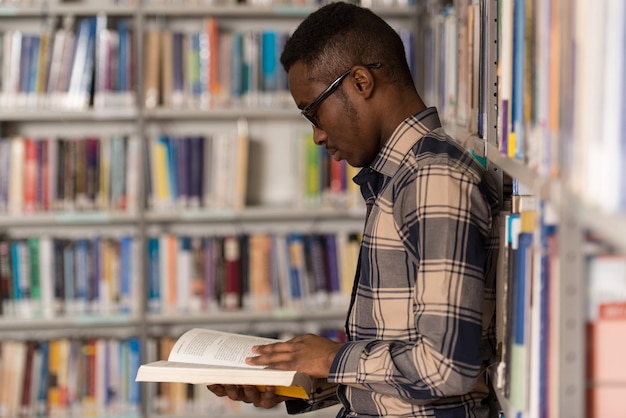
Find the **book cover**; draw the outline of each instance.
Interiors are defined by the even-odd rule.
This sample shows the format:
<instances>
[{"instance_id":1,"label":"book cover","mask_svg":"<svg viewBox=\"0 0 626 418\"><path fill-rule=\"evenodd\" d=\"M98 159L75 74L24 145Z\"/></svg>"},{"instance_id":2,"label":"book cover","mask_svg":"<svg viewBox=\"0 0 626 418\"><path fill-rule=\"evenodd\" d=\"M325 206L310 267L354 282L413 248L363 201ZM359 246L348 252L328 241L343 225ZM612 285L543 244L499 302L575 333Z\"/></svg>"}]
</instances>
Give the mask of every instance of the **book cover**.
<instances>
[{"instance_id":1,"label":"book cover","mask_svg":"<svg viewBox=\"0 0 626 418\"><path fill-rule=\"evenodd\" d=\"M278 342L281 340L196 328L188 331L179 338L172 348L167 359L140 365L135 381L146 382L179 382L204 385L215 384L256 385L261 391L266 386L276 386L276 393L280 395L305 399L315 389L316 383L315 379L297 371L285 371L247 365L244 361L246 357L254 356L251 350L253 346Z\"/></svg>"},{"instance_id":2,"label":"book cover","mask_svg":"<svg viewBox=\"0 0 626 418\"><path fill-rule=\"evenodd\" d=\"M10 243L7 237L3 236L0 236L0 314L7 317L13 314L12 304L13 284L11 261L11 252Z\"/></svg>"},{"instance_id":3,"label":"book cover","mask_svg":"<svg viewBox=\"0 0 626 418\"><path fill-rule=\"evenodd\" d=\"M146 43L145 49L144 88L144 102L147 109L152 109L157 107L160 103L159 90L159 69L166 67L160 65L160 39L161 35L159 31L155 29L151 29L146 32L145 44ZM166 74L164 70L162 74Z\"/></svg>"},{"instance_id":4,"label":"book cover","mask_svg":"<svg viewBox=\"0 0 626 418\"><path fill-rule=\"evenodd\" d=\"M233 310L241 307L242 288L241 265L241 246L237 236L228 236L224 238L223 247L223 255L224 269L222 299L222 307L227 310Z\"/></svg>"},{"instance_id":5,"label":"book cover","mask_svg":"<svg viewBox=\"0 0 626 418\"><path fill-rule=\"evenodd\" d=\"M160 256L159 252L160 240L156 237L149 237L147 240L147 269L148 291L147 301L148 307L148 311L153 314L161 312L161 294L160 290L161 286L160 261Z\"/></svg>"}]
</instances>

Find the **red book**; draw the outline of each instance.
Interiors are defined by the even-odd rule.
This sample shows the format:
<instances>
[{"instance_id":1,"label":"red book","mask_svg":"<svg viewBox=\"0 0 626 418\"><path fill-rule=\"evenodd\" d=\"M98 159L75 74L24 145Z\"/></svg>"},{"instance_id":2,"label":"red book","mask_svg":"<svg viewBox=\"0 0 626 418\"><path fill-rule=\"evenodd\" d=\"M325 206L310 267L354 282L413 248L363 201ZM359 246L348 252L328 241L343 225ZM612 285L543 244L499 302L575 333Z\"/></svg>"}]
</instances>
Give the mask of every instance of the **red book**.
<instances>
[{"instance_id":1,"label":"red book","mask_svg":"<svg viewBox=\"0 0 626 418\"><path fill-rule=\"evenodd\" d=\"M41 155L40 182L41 191L40 208L41 210L46 211L50 210L51 206L50 176L50 160L49 139L44 139L39 142Z\"/></svg>"},{"instance_id":2,"label":"red book","mask_svg":"<svg viewBox=\"0 0 626 418\"><path fill-rule=\"evenodd\" d=\"M619 416L624 412L623 401L626 396L626 358L624 354L626 350L626 301L605 303L600 305L598 319L588 324L588 340L589 344L587 364L588 370L589 388L587 394L587 417L592 418L600 418L612 416Z\"/></svg>"},{"instance_id":3,"label":"red book","mask_svg":"<svg viewBox=\"0 0 626 418\"><path fill-rule=\"evenodd\" d=\"M229 236L224 238L224 274L223 281L222 306L228 310L240 309L241 286L240 273L241 252L240 243L236 236Z\"/></svg>"},{"instance_id":4,"label":"red book","mask_svg":"<svg viewBox=\"0 0 626 418\"><path fill-rule=\"evenodd\" d=\"M24 212L31 213L35 211L37 204L37 172L38 168L37 149L36 141L30 138L24 138L24 144L25 150L24 159L24 171L23 175L24 195Z\"/></svg>"}]
</instances>

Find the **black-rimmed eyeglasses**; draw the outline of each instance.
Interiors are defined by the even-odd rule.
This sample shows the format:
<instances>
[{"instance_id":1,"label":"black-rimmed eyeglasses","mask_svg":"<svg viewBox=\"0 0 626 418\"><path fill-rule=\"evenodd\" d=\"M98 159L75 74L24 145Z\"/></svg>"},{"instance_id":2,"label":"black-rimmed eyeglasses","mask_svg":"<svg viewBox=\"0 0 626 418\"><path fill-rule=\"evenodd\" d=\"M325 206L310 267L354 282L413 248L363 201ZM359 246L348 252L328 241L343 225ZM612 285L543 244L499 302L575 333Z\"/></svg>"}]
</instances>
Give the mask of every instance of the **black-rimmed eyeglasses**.
<instances>
[{"instance_id":1,"label":"black-rimmed eyeglasses","mask_svg":"<svg viewBox=\"0 0 626 418\"><path fill-rule=\"evenodd\" d=\"M321 103L333 93L338 89L344 79L351 73L352 69L349 69L341 75L334 81L319 95L308 105L303 109L302 109L301 113L313 126L318 127L318 122L315 118L314 113ZM380 63L374 63L372 64L367 64L362 66L370 69L378 69L383 65Z\"/></svg>"}]
</instances>

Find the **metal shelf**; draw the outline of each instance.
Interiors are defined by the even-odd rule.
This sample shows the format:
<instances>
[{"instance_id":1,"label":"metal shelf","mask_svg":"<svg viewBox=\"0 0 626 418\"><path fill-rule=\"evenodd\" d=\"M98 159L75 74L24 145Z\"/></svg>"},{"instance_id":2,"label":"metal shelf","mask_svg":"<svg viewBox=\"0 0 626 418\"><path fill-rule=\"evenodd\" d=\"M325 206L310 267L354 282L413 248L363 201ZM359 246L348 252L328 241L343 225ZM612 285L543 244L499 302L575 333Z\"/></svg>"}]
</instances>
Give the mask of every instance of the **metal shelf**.
<instances>
[{"instance_id":1,"label":"metal shelf","mask_svg":"<svg viewBox=\"0 0 626 418\"><path fill-rule=\"evenodd\" d=\"M117 314L99 315L77 314L73 314L54 318L18 318L14 317L0 316L0 333L4 334L11 331L23 332L48 330L53 331L75 329L82 333L89 329L93 329L93 333L98 333L107 328L114 328L135 327L141 324L141 320L136 316Z\"/></svg>"},{"instance_id":2,"label":"metal shelf","mask_svg":"<svg viewBox=\"0 0 626 418\"><path fill-rule=\"evenodd\" d=\"M52 4L28 5L0 5L0 18L5 17L39 17L53 15L74 15L87 16L102 13L112 16L132 16L137 12L138 6L131 6L110 4L92 3L85 3L77 2L69 4L53 3Z\"/></svg>"},{"instance_id":3,"label":"metal shelf","mask_svg":"<svg viewBox=\"0 0 626 418\"><path fill-rule=\"evenodd\" d=\"M347 306L342 308L327 308L322 310L314 309L305 310L303 309L279 309L271 311L240 311L226 312L222 311L214 312L205 312L194 314L149 314L146 318L146 323L150 325L195 325L236 324L291 322L315 322L329 320L345 319Z\"/></svg>"},{"instance_id":4,"label":"metal shelf","mask_svg":"<svg viewBox=\"0 0 626 418\"><path fill-rule=\"evenodd\" d=\"M74 212L62 212L14 215L0 214L0 227L25 227L48 226L61 226L65 227L69 225L132 225L139 222L139 214L134 214L120 213L101 211L91 211L81 212L78 211Z\"/></svg>"},{"instance_id":5,"label":"metal shelf","mask_svg":"<svg viewBox=\"0 0 626 418\"><path fill-rule=\"evenodd\" d=\"M278 220L282 221L291 220L296 221L300 220L305 221L349 219L363 219L365 213L364 209L343 210L333 209L296 209L288 207L275 207L268 206L264 207L249 207L242 210L214 209L179 210L162 212L146 211L146 220L151 223L164 222L197 222L201 221L210 222L239 221L267 221Z\"/></svg>"},{"instance_id":6,"label":"metal shelf","mask_svg":"<svg viewBox=\"0 0 626 418\"><path fill-rule=\"evenodd\" d=\"M517 179L530 189L542 200L550 202L554 209L558 211L566 211L572 215L580 226L590 229L602 236L622 251L626 251L626 214L609 214L597 209L574 194L558 179L542 177L521 162L509 158L501 154L495 146L487 144L487 158L511 176Z\"/></svg>"},{"instance_id":7,"label":"metal shelf","mask_svg":"<svg viewBox=\"0 0 626 418\"><path fill-rule=\"evenodd\" d=\"M227 5L221 6L199 5L188 4L183 7L179 5L152 5L148 4L142 8L142 12L146 15L194 17L210 15L216 17L230 17L240 19L275 18L304 18L319 7L312 5L283 5L279 4L273 5ZM411 15L416 15L417 8L413 6L397 6L384 7L382 6L370 7L374 12L386 18L401 17L405 18Z\"/></svg>"},{"instance_id":8,"label":"metal shelf","mask_svg":"<svg viewBox=\"0 0 626 418\"><path fill-rule=\"evenodd\" d=\"M67 110L56 110L43 108L9 109L1 108L2 122L57 122L61 123L71 121L83 122L90 121L135 121L139 112L135 108L103 109Z\"/></svg>"}]
</instances>

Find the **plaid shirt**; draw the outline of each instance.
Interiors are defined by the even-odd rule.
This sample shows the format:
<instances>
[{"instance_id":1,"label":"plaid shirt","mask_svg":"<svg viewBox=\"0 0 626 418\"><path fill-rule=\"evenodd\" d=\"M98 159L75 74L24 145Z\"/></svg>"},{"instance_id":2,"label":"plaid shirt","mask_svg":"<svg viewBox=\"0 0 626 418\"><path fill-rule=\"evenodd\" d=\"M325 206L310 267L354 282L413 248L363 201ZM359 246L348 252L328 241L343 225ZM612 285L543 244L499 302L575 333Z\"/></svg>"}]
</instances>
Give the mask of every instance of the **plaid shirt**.
<instances>
[{"instance_id":1,"label":"plaid shirt","mask_svg":"<svg viewBox=\"0 0 626 418\"><path fill-rule=\"evenodd\" d=\"M359 417L487 417L489 408L482 402L488 393L484 372L485 363L494 352L495 269L498 245L497 228L498 199L495 184L473 157L444 133L435 108L430 108L407 119L396 129L371 166L360 171L354 180L360 187L368 209L361 249L358 272L347 321L348 342L337 355L331 368L328 381L339 384L337 394L344 407L339 416ZM331 402L319 396L317 407Z\"/></svg>"}]
</instances>

